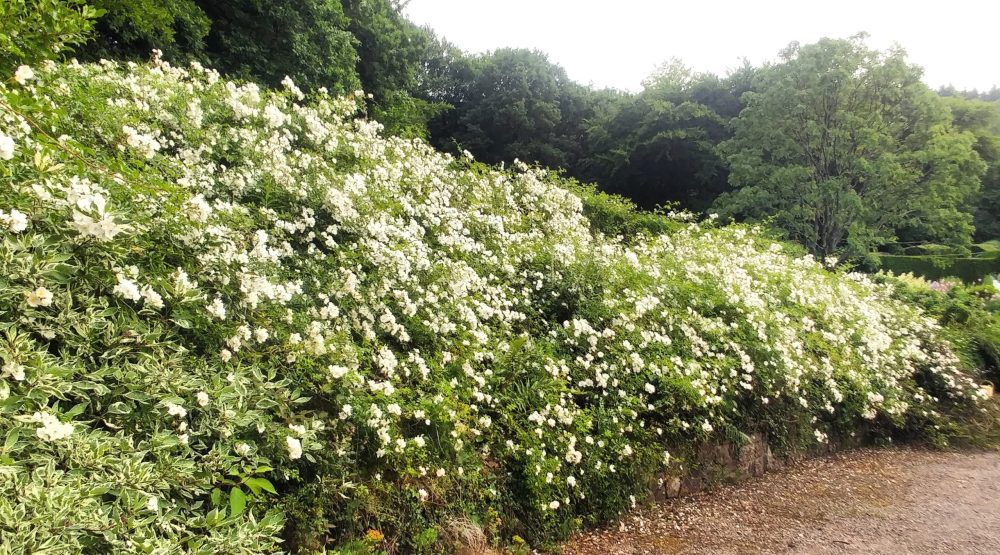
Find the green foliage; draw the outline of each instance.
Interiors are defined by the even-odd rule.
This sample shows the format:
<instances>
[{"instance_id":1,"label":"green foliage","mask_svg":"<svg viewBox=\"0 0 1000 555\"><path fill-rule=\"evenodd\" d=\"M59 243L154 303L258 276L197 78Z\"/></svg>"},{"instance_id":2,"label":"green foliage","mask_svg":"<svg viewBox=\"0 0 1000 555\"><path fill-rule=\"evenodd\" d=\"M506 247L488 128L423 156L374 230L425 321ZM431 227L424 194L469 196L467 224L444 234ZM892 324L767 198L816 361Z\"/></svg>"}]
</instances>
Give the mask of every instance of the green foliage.
<instances>
[{"instance_id":1,"label":"green foliage","mask_svg":"<svg viewBox=\"0 0 1000 555\"><path fill-rule=\"evenodd\" d=\"M957 248L953 246L930 243L924 243L905 248L906 254L914 254L964 256L968 256L972 249Z\"/></svg>"},{"instance_id":2,"label":"green foliage","mask_svg":"<svg viewBox=\"0 0 1000 555\"><path fill-rule=\"evenodd\" d=\"M936 326L863 276L828 272L810 256L796 256L756 227L682 223L683 217L635 213L630 205L522 163L500 170L438 153L420 140L381 137L378 124L358 117L359 96L302 95L292 82L279 92L229 80L196 66L185 69L154 59L147 64L44 64L29 84L0 84L0 213L0 547L13 552L101 553L445 552L461 543L505 545L516 535L535 543L561 538L584 524L605 521L630 508L653 478L677 464L670 451L718 437L739 438L761 429L777 441L823 443L844 433L927 435L976 405L975 389Z\"/></svg>"},{"instance_id":3,"label":"green foliage","mask_svg":"<svg viewBox=\"0 0 1000 555\"><path fill-rule=\"evenodd\" d=\"M1000 239L993 239L995 240L985 241L981 243L974 244L971 249L973 253L974 252L991 253L1000 252Z\"/></svg>"},{"instance_id":4,"label":"green foliage","mask_svg":"<svg viewBox=\"0 0 1000 555\"><path fill-rule=\"evenodd\" d=\"M85 43L90 38L95 20L102 12L86 4L85 0L4 0L0 5L0 74L6 78L20 64L35 64L41 61L59 58L75 46Z\"/></svg>"},{"instance_id":5,"label":"green foliage","mask_svg":"<svg viewBox=\"0 0 1000 555\"><path fill-rule=\"evenodd\" d=\"M583 211L594 230L610 237L622 237L629 241L640 241L651 235L658 235L678 230L684 225L677 220L661 213L638 210L633 202L626 198L598 191L594 186L583 185L576 182L568 182L567 185L580 197L583 204Z\"/></svg>"},{"instance_id":6,"label":"green foliage","mask_svg":"<svg viewBox=\"0 0 1000 555\"><path fill-rule=\"evenodd\" d=\"M840 260L859 257L894 238L898 231L911 239L969 245L973 220L967 209L978 190L980 177L985 167L973 148L974 135L954 130L946 105L920 82L920 70L907 64L901 49L881 53L868 48L860 36L849 40L824 39L815 45L791 45L783 54L783 62L758 71L754 84L755 91L744 96L747 106L735 121L735 137L721 146L730 167L730 181L737 190L720 198L718 205L725 214L752 219L772 218L772 223L820 257L836 256Z\"/></svg>"},{"instance_id":7,"label":"green foliage","mask_svg":"<svg viewBox=\"0 0 1000 555\"><path fill-rule=\"evenodd\" d=\"M292 76L299 85L311 88L325 87L332 91L342 93L354 90L360 86L356 71L356 40L347 28L350 23L339 1L331 0L301 0L294 2L278 0L237 0L222 2L199 0L199 5L212 23L205 47L209 62L220 70L275 86L286 76Z\"/></svg>"},{"instance_id":8,"label":"green foliage","mask_svg":"<svg viewBox=\"0 0 1000 555\"><path fill-rule=\"evenodd\" d=\"M509 163L515 159L530 163L538 163L553 168L566 167L574 161L574 149L579 149L579 142L574 140L582 131L566 127L581 126L583 116L574 112L580 109L578 96L583 89L570 81L562 68L552 63L541 52L506 48L472 58L449 69L437 79L446 82L435 98L454 106L453 110L431 121L431 129L439 145L447 147L454 143L488 163ZM577 117L571 120L564 120L570 113Z\"/></svg>"},{"instance_id":9,"label":"green foliage","mask_svg":"<svg viewBox=\"0 0 1000 555\"><path fill-rule=\"evenodd\" d=\"M974 212L974 223L976 230L976 237L980 239L992 239L1000 236L1000 99L989 102L974 99L970 100L957 97L950 97L945 99L952 113L955 127L973 134L976 141L974 147L979 156L987 164L987 170L982 179L982 189L975 206L970 209Z\"/></svg>"},{"instance_id":10,"label":"green foliage","mask_svg":"<svg viewBox=\"0 0 1000 555\"><path fill-rule=\"evenodd\" d=\"M418 28L401 15L401 5L389 0L277 2L269 0L243 0L235 2L213 2L201 0L167 0L161 3L150 0L94 0L106 13L98 23L96 40L80 53L87 59L109 58L146 59L155 48L174 61L197 61L215 66L225 72L276 86L287 74L306 90L324 87L340 94L362 88L370 93L369 112L393 134L411 137L427 137L427 123L447 106L421 94L428 79L428 61L437 56L441 45L430 30Z\"/></svg>"},{"instance_id":11,"label":"green foliage","mask_svg":"<svg viewBox=\"0 0 1000 555\"><path fill-rule=\"evenodd\" d=\"M726 124L740 109L738 80L722 80L712 75L695 75L676 62L663 68L646 83L643 91L637 95L624 96L587 123L588 153L578 164L586 177L600 183L604 190L627 196L646 209L674 202L694 211L708 208L717 196L727 189L728 172L723 161L716 151L716 146L730 135Z\"/></svg>"},{"instance_id":12,"label":"green foliage","mask_svg":"<svg viewBox=\"0 0 1000 555\"><path fill-rule=\"evenodd\" d=\"M373 116L384 125L389 134L411 137L427 138L427 123L448 107L445 103L426 98L422 93L427 82L427 61L439 55L442 45L430 30L417 27L403 16L401 3L394 0L343 0L345 13L350 22L348 28L354 37L358 56L357 70L361 85L372 96L370 104Z\"/></svg>"},{"instance_id":13,"label":"green foliage","mask_svg":"<svg viewBox=\"0 0 1000 555\"><path fill-rule=\"evenodd\" d=\"M212 24L195 0L90 0L91 4L105 12L97 23L97 31L94 42L81 50L82 57L95 60L101 57L117 57L147 59L153 49L159 49L172 60L199 59L203 57L206 37Z\"/></svg>"},{"instance_id":14,"label":"green foliage","mask_svg":"<svg viewBox=\"0 0 1000 555\"><path fill-rule=\"evenodd\" d=\"M959 355L968 367L977 369L981 378L1000 386L1000 293L992 282L980 285L965 285L952 282L930 283L911 274L891 277L882 275L881 279L888 281L896 288L895 295L906 302L920 306L930 315L934 317L944 329Z\"/></svg>"},{"instance_id":15,"label":"green foliage","mask_svg":"<svg viewBox=\"0 0 1000 555\"><path fill-rule=\"evenodd\" d=\"M1000 253L986 253L986 255L973 257L930 255L906 255L878 254L881 268L897 274L911 273L929 279L938 280L950 277L955 277L967 283L972 283L980 281L990 275L1000 273Z\"/></svg>"}]
</instances>

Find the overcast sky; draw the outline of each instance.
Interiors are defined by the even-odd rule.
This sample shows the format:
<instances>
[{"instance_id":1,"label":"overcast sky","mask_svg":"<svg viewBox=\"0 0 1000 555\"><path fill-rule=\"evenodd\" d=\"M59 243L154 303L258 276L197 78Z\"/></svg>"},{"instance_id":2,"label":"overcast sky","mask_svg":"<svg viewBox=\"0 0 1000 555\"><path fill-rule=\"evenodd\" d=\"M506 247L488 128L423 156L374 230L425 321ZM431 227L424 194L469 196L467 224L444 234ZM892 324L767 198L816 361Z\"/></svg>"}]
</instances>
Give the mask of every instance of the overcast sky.
<instances>
[{"instance_id":1,"label":"overcast sky","mask_svg":"<svg viewBox=\"0 0 1000 555\"><path fill-rule=\"evenodd\" d=\"M696 70L724 74L745 58L756 64L772 59L791 41L810 43L824 36L844 38L863 30L870 34L869 45L883 49L895 42L906 48L911 62L925 67L924 81L934 88L944 85L984 90L1000 83L1000 0L968 0L964 2L875 0L750 0L740 1L686 0L682 2L644 0L411 0L406 10L412 21L429 27L466 51L481 52L507 46L539 49L567 70L570 77L580 83L634 90L660 63L675 57Z\"/></svg>"}]
</instances>

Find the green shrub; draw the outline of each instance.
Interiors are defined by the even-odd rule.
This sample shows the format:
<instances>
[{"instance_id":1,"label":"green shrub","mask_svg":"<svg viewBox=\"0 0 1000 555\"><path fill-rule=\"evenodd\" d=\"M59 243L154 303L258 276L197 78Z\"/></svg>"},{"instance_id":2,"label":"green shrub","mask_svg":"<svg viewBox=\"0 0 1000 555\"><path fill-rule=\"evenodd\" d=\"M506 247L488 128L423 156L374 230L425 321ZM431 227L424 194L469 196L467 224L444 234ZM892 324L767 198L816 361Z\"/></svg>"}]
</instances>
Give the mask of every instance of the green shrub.
<instances>
[{"instance_id":1,"label":"green shrub","mask_svg":"<svg viewBox=\"0 0 1000 555\"><path fill-rule=\"evenodd\" d=\"M983 242L972 245L972 252L1000 252L1000 239L993 239L995 240L987 241Z\"/></svg>"},{"instance_id":2,"label":"green shrub","mask_svg":"<svg viewBox=\"0 0 1000 555\"><path fill-rule=\"evenodd\" d=\"M91 36L95 19L103 13L87 5L85 0L4 0L0 5L0 74L5 80L20 64L35 64L44 60L55 59L73 47L87 42Z\"/></svg>"},{"instance_id":3,"label":"green shrub","mask_svg":"<svg viewBox=\"0 0 1000 555\"><path fill-rule=\"evenodd\" d=\"M949 255L969 255L969 250L947 245L926 243L922 244L909 246L904 249L906 255L936 255L940 256Z\"/></svg>"},{"instance_id":4,"label":"green shrub","mask_svg":"<svg viewBox=\"0 0 1000 555\"><path fill-rule=\"evenodd\" d=\"M225 80L202 68L178 69L155 59L148 64L44 64L29 82L0 85L0 364L0 551L19 553L246 553L342 551L443 552L475 528L496 545L561 538L583 523L604 521L631 507L658 473L678 465L687 445L762 431L777 440L814 446L848 433L931 435L951 417L974 409L977 392L936 323L863 274L830 273L809 256L794 256L756 227L687 224L636 212L609 196L573 193L552 174L520 164L503 172L439 154L419 140L381 137L378 123L356 118L358 97L304 96L290 80L280 92Z\"/></svg>"},{"instance_id":5,"label":"green shrub","mask_svg":"<svg viewBox=\"0 0 1000 555\"><path fill-rule=\"evenodd\" d=\"M682 223L663 212L640 211L631 200L599 191L593 185L585 185L574 181L566 184L579 196L583 204L583 211L594 230L610 237L621 237L631 240L641 239L649 235L657 235L675 231L683 227Z\"/></svg>"},{"instance_id":6,"label":"green shrub","mask_svg":"<svg viewBox=\"0 0 1000 555\"><path fill-rule=\"evenodd\" d=\"M896 287L896 296L906 302L922 307L927 314L936 318L966 367L976 370L980 377L1000 386L1000 292L991 284L969 286L957 283L931 284L925 280L911 275L895 276L882 275L879 279L887 281Z\"/></svg>"},{"instance_id":7,"label":"green shrub","mask_svg":"<svg viewBox=\"0 0 1000 555\"><path fill-rule=\"evenodd\" d=\"M986 256L972 257L914 256L881 254L877 256L883 269L898 274L912 273L933 280L938 280L950 277L955 277L967 283L977 282L989 275L1000 273L1000 253L986 253Z\"/></svg>"}]
</instances>

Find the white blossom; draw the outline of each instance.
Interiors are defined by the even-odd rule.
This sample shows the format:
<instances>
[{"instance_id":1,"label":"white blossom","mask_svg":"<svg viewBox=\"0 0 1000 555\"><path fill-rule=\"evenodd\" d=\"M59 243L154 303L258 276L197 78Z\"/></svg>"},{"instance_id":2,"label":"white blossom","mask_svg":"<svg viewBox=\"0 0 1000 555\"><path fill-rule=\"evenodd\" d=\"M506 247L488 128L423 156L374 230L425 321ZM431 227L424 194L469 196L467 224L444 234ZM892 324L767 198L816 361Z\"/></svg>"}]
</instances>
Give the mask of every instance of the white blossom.
<instances>
[{"instance_id":1,"label":"white blossom","mask_svg":"<svg viewBox=\"0 0 1000 555\"><path fill-rule=\"evenodd\" d=\"M32 307L46 307L51 306L53 299L53 293L44 287L39 287L34 290L27 293L26 300L27 304Z\"/></svg>"},{"instance_id":2,"label":"white blossom","mask_svg":"<svg viewBox=\"0 0 1000 555\"><path fill-rule=\"evenodd\" d=\"M0 378L9 377L13 378L16 381L23 381L25 378L25 366L15 361L12 360L5 362L2 368L0 368Z\"/></svg>"},{"instance_id":3,"label":"white blossom","mask_svg":"<svg viewBox=\"0 0 1000 555\"><path fill-rule=\"evenodd\" d=\"M117 283L113 290L114 293L125 299L133 301L140 301L142 298L142 293L137 283L131 279L120 273L117 276Z\"/></svg>"},{"instance_id":4,"label":"white blossom","mask_svg":"<svg viewBox=\"0 0 1000 555\"><path fill-rule=\"evenodd\" d=\"M16 144L13 138L0 131L0 160L11 160L14 156L16 148Z\"/></svg>"},{"instance_id":5,"label":"white blossom","mask_svg":"<svg viewBox=\"0 0 1000 555\"><path fill-rule=\"evenodd\" d=\"M19 233L25 231L28 226L28 220L25 214L16 209L11 209L9 213L6 213L2 210L0 210L0 223L4 224L11 233ZM0 157L2 157L2 144L0 144ZM2 143L2 137L0 137L0 143Z\"/></svg>"},{"instance_id":6,"label":"white blossom","mask_svg":"<svg viewBox=\"0 0 1000 555\"><path fill-rule=\"evenodd\" d=\"M286 436L285 440L288 453L290 459L297 459L301 458L303 452L302 449L302 445L299 439L291 436Z\"/></svg>"},{"instance_id":7,"label":"white blossom","mask_svg":"<svg viewBox=\"0 0 1000 555\"><path fill-rule=\"evenodd\" d=\"M220 320L225 320L227 315L227 311L225 306L222 300L217 297L206 308L210 315Z\"/></svg>"},{"instance_id":8,"label":"white blossom","mask_svg":"<svg viewBox=\"0 0 1000 555\"><path fill-rule=\"evenodd\" d=\"M70 437L74 430L73 424L69 422L65 423L61 422L57 417L49 413L41 412L35 412L32 417L33 421L39 423L40 427L36 429L36 436L44 441L56 441Z\"/></svg>"},{"instance_id":9,"label":"white blossom","mask_svg":"<svg viewBox=\"0 0 1000 555\"><path fill-rule=\"evenodd\" d=\"M19 65L16 70L13 77L14 81L23 86L26 85L27 81L31 80L35 78L35 74L33 70L30 66L24 65Z\"/></svg>"}]
</instances>

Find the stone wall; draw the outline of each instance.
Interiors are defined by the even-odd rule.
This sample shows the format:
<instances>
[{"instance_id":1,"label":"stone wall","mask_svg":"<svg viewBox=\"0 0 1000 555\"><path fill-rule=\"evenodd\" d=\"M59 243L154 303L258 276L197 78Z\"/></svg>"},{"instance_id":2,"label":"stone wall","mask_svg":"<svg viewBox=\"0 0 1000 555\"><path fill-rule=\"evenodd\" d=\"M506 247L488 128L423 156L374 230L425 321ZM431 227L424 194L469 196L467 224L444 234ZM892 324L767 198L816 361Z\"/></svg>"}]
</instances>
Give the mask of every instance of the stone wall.
<instances>
[{"instance_id":1,"label":"stone wall","mask_svg":"<svg viewBox=\"0 0 1000 555\"><path fill-rule=\"evenodd\" d=\"M738 481L782 467L783 462L774 455L763 434L757 433L750 436L749 442L740 447L730 442L705 443L696 449L690 458L673 470L655 481L651 486L651 498L655 501L696 493L719 484Z\"/></svg>"}]
</instances>

